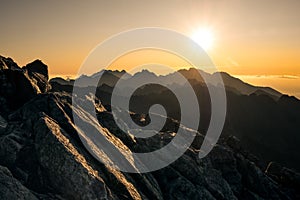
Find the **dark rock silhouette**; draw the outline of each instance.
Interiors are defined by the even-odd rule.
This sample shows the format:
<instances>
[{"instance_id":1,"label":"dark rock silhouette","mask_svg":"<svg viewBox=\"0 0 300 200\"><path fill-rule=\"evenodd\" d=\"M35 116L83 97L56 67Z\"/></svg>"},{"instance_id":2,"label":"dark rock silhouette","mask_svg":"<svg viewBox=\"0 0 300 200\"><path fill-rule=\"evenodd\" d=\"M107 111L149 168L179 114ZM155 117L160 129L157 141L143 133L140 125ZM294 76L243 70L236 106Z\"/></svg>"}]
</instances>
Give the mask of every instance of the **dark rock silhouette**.
<instances>
[{"instance_id":1,"label":"dark rock silhouette","mask_svg":"<svg viewBox=\"0 0 300 200\"><path fill-rule=\"evenodd\" d=\"M23 69L27 70L29 75L31 76L35 73L38 73L42 75L46 78L47 81L49 77L48 74L48 69L47 65L46 65L40 60L36 60L31 63L27 64Z\"/></svg>"},{"instance_id":2,"label":"dark rock silhouette","mask_svg":"<svg viewBox=\"0 0 300 200\"><path fill-rule=\"evenodd\" d=\"M47 92L49 89L50 91L50 85L48 82L49 77L48 74L48 66L43 63L39 60L36 60L31 63L28 64L24 67L23 68L28 74L31 79L35 81L41 92Z\"/></svg>"},{"instance_id":3,"label":"dark rock silhouette","mask_svg":"<svg viewBox=\"0 0 300 200\"><path fill-rule=\"evenodd\" d=\"M33 83L32 79L25 73L21 70L13 70L5 69L0 71L0 88L1 102L4 102L0 105L2 106L4 110L12 110L16 109L32 98L40 92L38 87L37 85Z\"/></svg>"},{"instance_id":4,"label":"dark rock silhouette","mask_svg":"<svg viewBox=\"0 0 300 200\"><path fill-rule=\"evenodd\" d=\"M27 65L21 69L12 59L8 58L1 57L2 68L1 66L0 71L0 101L4 103L2 103L3 109L9 109L13 110L18 108L26 102L38 94L50 90L50 85L48 82L48 67L44 64L41 61L37 60Z\"/></svg>"},{"instance_id":5,"label":"dark rock silhouette","mask_svg":"<svg viewBox=\"0 0 300 200\"><path fill-rule=\"evenodd\" d=\"M18 65L10 58L6 58L2 56L0 56L0 70L7 69L17 70L20 69Z\"/></svg>"}]
</instances>

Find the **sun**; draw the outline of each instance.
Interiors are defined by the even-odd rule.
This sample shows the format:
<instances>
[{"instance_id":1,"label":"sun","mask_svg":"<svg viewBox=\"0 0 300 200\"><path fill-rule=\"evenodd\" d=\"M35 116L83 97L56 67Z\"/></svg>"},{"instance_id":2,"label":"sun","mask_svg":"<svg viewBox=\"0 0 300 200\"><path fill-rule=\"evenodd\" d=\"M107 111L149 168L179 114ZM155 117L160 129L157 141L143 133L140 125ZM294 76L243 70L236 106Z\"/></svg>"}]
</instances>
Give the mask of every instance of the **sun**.
<instances>
[{"instance_id":1,"label":"sun","mask_svg":"<svg viewBox=\"0 0 300 200\"><path fill-rule=\"evenodd\" d=\"M214 36L211 30L209 29L203 28L201 28L197 30L191 35L192 40L193 40L197 43L205 50L210 50L212 48L214 40Z\"/></svg>"}]
</instances>

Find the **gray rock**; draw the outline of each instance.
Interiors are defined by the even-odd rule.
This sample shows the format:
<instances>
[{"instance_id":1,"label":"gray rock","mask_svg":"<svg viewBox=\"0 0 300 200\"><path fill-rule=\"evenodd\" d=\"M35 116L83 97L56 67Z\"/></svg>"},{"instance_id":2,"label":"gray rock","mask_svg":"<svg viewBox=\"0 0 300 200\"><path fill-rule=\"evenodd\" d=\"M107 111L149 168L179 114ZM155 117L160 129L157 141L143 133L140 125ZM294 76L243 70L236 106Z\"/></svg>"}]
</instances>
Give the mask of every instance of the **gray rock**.
<instances>
[{"instance_id":1,"label":"gray rock","mask_svg":"<svg viewBox=\"0 0 300 200\"><path fill-rule=\"evenodd\" d=\"M91 168L83 156L79 154L75 147L70 143L68 139L64 136L63 131L56 122L47 117L42 117L33 129L36 133L36 149L40 163L44 171L44 176L48 177L49 185L59 194L63 197L69 199L113 199L113 197L103 180L99 177L98 172Z\"/></svg>"},{"instance_id":2,"label":"gray rock","mask_svg":"<svg viewBox=\"0 0 300 200\"><path fill-rule=\"evenodd\" d=\"M233 150L237 151L241 151L242 147L241 146L240 140L236 137L231 135L231 137L230 135L226 142L228 146L232 148Z\"/></svg>"},{"instance_id":3,"label":"gray rock","mask_svg":"<svg viewBox=\"0 0 300 200\"><path fill-rule=\"evenodd\" d=\"M22 135L25 133L17 126L15 125L10 125L7 129L5 133L0 136L0 164L6 166L14 166L17 156L18 153L24 144L25 140Z\"/></svg>"},{"instance_id":4,"label":"gray rock","mask_svg":"<svg viewBox=\"0 0 300 200\"><path fill-rule=\"evenodd\" d=\"M233 192L229 184L222 178L222 174L218 171L214 169L208 169L203 173L205 173L205 177L207 184L208 191L217 199L227 199L225 200L237 199L233 193Z\"/></svg>"},{"instance_id":5,"label":"gray rock","mask_svg":"<svg viewBox=\"0 0 300 200\"><path fill-rule=\"evenodd\" d=\"M21 184L18 180L13 177L10 171L6 168L2 166L0 166L0 199L4 199L11 200L15 199L22 200L37 200L38 198L29 190Z\"/></svg>"},{"instance_id":6,"label":"gray rock","mask_svg":"<svg viewBox=\"0 0 300 200\"><path fill-rule=\"evenodd\" d=\"M227 148L217 145L212 151L209 156L209 158L211 162L214 169L216 169L221 172L222 176L230 186L232 190L235 194L240 194L242 191L242 177L238 170L237 169L237 165L236 160L234 156L234 153Z\"/></svg>"},{"instance_id":7,"label":"gray rock","mask_svg":"<svg viewBox=\"0 0 300 200\"><path fill-rule=\"evenodd\" d=\"M160 184L161 187L164 195L164 199L195 199L201 199L200 197L205 195L206 194L202 191L198 190L200 187L195 186L193 183L188 180L178 172L171 167L167 167L163 169L156 172L155 175L156 178ZM207 197L211 196L208 191L207 193Z\"/></svg>"},{"instance_id":8,"label":"gray rock","mask_svg":"<svg viewBox=\"0 0 300 200\"><path fill-rule=\"evenodd\" d=\"M8 125L7 121L0 115L0 135L2 135L5 131Z\"/></svg>"},{"instance_id":9,"label":"gray rock","mask_svg":"<svg viewBox=\"0 0 300 200\"><path fill-rule=\"evenodd\" d=\"M275 182L274 182L261 171L254 163L247 160L240 156L239 158L238 156L237 162L238 168L241 173L245 186L251 191L263 198L270 199L281 199L280 194L281 193L279 188L278 187Z\"/></svg>"}]
</instances>

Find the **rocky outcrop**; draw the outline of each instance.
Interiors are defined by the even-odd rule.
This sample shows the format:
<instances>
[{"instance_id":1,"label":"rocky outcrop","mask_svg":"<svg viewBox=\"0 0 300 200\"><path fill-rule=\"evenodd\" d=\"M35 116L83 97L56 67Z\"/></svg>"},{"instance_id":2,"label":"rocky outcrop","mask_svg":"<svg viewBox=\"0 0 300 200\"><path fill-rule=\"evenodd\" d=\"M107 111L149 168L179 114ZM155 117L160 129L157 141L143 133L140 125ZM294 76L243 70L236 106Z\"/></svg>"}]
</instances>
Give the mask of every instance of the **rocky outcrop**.
<instances>
[{"instance_id":1,"label":"rocky outcrop","mask_svg":"<svg viewBox=\"0 0 300 200\"><path fill-rule=\"evenodd\" d=\"M282 167L279 163L271 162L267 167L266 171L265 171L267 175L277 182L287 187L291 187L295 189L299 189L300 187L300 175L299 173L285 167Z\"/></svg>"},{"instance_id":2,"label":"rocky outcrop","mask_svg":"<svg viewBox=\"0 0 300 200\"><path fill-rule=\"evenodd\" d=\"M29 75L31 76L35 74L36 73L43 75L46 79L47 80L49 79L48 72L48 66L44 64L41 60L36 60L31 63L27 64L23 69L27 70Z\"/></svg>"},{"instance_id":3,"label":"rocky outcrop","mask_svg":"<svg viewBox=\"0 0 300 200\"><path fill-rule=\"evenodd\" d=\"M6 58L2 56L0 56L0 70L7 69L15 70L19 70L20 69L18 65L10 58Z\"/></svg>"},{"instance_id":4,"label":"rocky outcrop","mask_svg":"<svg viewBox=\"0 0 300 200\"><path fill-rule=\"evenodd\" d=\"M91 166L87 162L84 157L80 154L69 140L64 136L63 131L56 122L44 115L34 126L34 132L36 133L35 140L35 148L40 166L43 170L42 175L45 179L45 185L50 186L51 184L51 189L67 199L113 199L112 195L103 180L99 175L97 171L93 170Z\"/></svg>"},{"instance_id":5,"label":"rocky outcrop","mask_svg":"<svg viewBox=\"0 0 300 200\"><path fill-rule=\"evenodd\" d=\"M102 199L210 199L243 199L247 198L258 199L296 199L296 189L285 186L281 186L274 180L269 177L251 161L241 154L240 148L236 148L237 141L230 143L231 148L225 144L216 146L209 156L202 160L198 159L197 150L193 148L189 149L184 156L168 167L149 174L125 174L95 161L91 155L85 150L78 137L71 115L71 98L68 94L56 93L52 94L40 94L14 113L10 114L7 121L2 120L3 125L1 140L3 140L0 152L3 152L1 159L1 165L7 166L12 172L26 187L40 195L46 195L53 194L65 199ZM159 144L158 139L164 138L166 143L170 141L174 135L166 132L150 142L145 142L141 140L134 140L130 137L124 137L114 123L110 112L102 107L99 111L100 124L107 127L106 134L110 134L110 137L119 137L118 145L124 146L123 148L137 149L147 151L153 148L153 144ZM143 145L135 146L141 141Z\"/></svg>"},{"instance_id":6,"label":"rocky outcrop","mask_svg":"<svg viewBox=\"0 0 300 200\"><path fill-rule=\"evenodd\" d=\"M51 88L49 83L48 82L49 77L48 72L48 66L44 64L41 60L36 60L31 63L28 64L24 67L23 68L28 74L30 78L34 81L39 88L41 92L46 92L50 90Z\"/></svg>"},{"instance_id":7,"label":"rocky outcrop","mask_svg":"<svg viewBox=\"0 0 300 200\"><path fill-rule=\"evenodd\" d=\"M15 110L34 97L39 93L48 91L50 88L48 81L48 71L47 66L40 61L35 61L29 64L22 69L11 59L9 58L0 57L0 101L1 103L0 108L5 116L9 111Z\"/></svg>"},{"instance_id":8,"label":"rocky outcrop","mask_svg":"<svg viewBox=\"0 0 300 200\"><path fill-rule=\"evenodd\" d=\"M24 104L24 103L33 98L36 94L40 92L39 89L27 75L21 70L11 70L3 69L5 70L0 70L0 94L3 104L2 106L4 111L5 109L14 110L18 108ZM4 106L6 105L7 107Z\"/></svg>"},{"instance_id":9,"label":"rocky outcrop","mask_svg":"<svg viewBox=\"0 0 300 200\"><path fill-rule=\"evenodd\" d=\"M0 150L3 154L3 158L0 163L11 168L16 176L29 188L43 195L50 193L54 193L66 199L118 199L118 196L127 196L131 199L140 199L143 192L138 192L132 182L126 178L124 174L109 167L104 167L93 159L86 151L81 144L73 124L68 114L70 114L70 96L66 96L59 94L40 94L17 111L13 113L8 117L11 124L7 125L9 127L1 137L3 146ZM22 135L22 141L14 139L15 132L8 131L8 129L17 130L17 127L23 127L23 132L17 135Z\"/></svg>"}]
</instances>

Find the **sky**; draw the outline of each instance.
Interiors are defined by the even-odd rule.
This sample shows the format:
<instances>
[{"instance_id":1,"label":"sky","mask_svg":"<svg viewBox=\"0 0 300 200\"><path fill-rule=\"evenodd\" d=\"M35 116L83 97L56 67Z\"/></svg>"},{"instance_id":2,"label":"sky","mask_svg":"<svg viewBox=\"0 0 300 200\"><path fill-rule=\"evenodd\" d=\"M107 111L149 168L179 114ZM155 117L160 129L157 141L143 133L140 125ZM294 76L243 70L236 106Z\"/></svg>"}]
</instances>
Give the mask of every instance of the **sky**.
<instances>
[{"instance_id":1,"label":"sky","mask_svg":"<svg viewBox=\"0 0 300 200\"><path fill-rule=\"evenodd\" d=\"M192 1L174 0L159 1L115 0L108 1L100 0L95 1L63 0L41 1L25 0L21 1L13 0L1 0L0 15L1 30L0 35L0 55L11 57L21 66L36 59L40 59L49 66L50 76L63 75L61 76L75 75L85 59L96 46L112 35L134 28L151 27L158 27L171 29L191 37L200 29L206 29L210 31L213 41L207 52L220 71L225 71L253 84L268 85L280 91L300 97L300 56L300 0L253 0L249 1L241 0L197 0ZM121 63L124 68L138 61L127 58ZM174 63L174 58L170 63Z\"/></svg>"}]
</instances>

